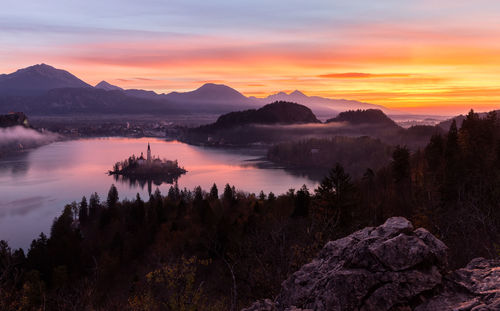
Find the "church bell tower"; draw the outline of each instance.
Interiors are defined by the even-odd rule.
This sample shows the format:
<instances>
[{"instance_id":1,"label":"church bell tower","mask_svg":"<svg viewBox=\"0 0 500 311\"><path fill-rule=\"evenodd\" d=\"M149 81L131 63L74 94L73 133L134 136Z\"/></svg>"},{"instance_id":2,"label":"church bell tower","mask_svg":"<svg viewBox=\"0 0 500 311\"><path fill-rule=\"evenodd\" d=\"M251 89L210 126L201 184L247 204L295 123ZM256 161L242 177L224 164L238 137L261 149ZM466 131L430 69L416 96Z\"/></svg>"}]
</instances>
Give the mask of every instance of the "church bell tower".
<instances>
[{"instance_id":1,"label":"church bell tower","mask_svg":"<svg viewBox=\"0 0 500 311\"><path fill-rule=\"evenodd\" d=\"M150 145L148 142L147 157L147 164L151 164L151 152Z\"/></svg>"}]
</instances>

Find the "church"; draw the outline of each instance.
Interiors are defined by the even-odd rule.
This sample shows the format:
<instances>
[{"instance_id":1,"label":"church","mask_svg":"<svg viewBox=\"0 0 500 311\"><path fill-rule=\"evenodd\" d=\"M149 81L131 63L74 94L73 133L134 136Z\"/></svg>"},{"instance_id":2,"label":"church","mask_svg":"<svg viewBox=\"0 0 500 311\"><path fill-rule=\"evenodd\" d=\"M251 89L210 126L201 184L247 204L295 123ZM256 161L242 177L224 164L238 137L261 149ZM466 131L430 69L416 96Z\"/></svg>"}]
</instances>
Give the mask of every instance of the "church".
<instances>
[{"instance_id":1,"label":"church","mask_svg":"<svg viewBox=\"0 0 500 311\"><path fill-rule=\"evenodd\" d=\"M152 163L151 150L150 145L148 142L147 153L147 158L145 159L143 155L143 152L141 152L141 156L138 158L137 163L142 166L143 165L145 165L150 166Z\"/></svg>"}]
</instances>

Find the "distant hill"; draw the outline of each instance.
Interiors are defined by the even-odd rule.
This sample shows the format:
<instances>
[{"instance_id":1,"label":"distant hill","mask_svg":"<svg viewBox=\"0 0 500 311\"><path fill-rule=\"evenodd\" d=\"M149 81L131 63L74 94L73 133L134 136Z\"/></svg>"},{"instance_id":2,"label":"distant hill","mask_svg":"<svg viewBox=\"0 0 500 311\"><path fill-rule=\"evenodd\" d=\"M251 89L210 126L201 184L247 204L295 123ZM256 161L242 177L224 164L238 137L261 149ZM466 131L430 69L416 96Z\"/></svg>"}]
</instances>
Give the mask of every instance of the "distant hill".
<instances>
[{"instance_id":1,"label":"distant hill","mask_svg":"<svg viewBox=\"0 0 500 311\"><path fill-rule=\"evenodd\" d=\"M228 128L249 124L293 124L316 123L320 123L320 122L308 107L299 104L288 102L278 101L267 105L266 105L261 108L229 113L221 116L218 119L211 127L219 129Z\"/></svg>"},{"instance_id":2,"label":"distant hill","mask_svg":"<svg viewBox=\"0 0 500 311\"><path fill-rule=\"evenodd\" d=\"M298 90L296 90L288 94L282 91L264 98L248 97L251 99L263 104L276 101L286 101L293 102L308 106L317 115L328 116L332 116L346 110L367 109L380 109L387 113L396 113L392 110L379 105L370 104L354 100L338 99L334 99L317 96L308 96Z\"/></svg>"},{"instance_id":3,"label":"distant hill","mask_svg":"<svg viewBox=\"0 0 500 311\"><path fill-rule=\"evenodd\" d=\"M400 127L382 111L378 109L368 109L366 110L351 110L340 113L337 117L330 119L326 121L327 123L336 122L347 122L353 125L367 124L374 125L381 125L391 127Z\"/></svg>"},{"instance_id":4,"label":"distant hill","mask_svg":"<svg viewBox=\"0 0 500 311\"><path fill-rule=\"evenodd\" d=\"M117 91L115 90L123 91L123 89L117 86L111 84L105 81L102 81L96 85L95 88L101 89L109 91Z\"/></svg>"},{"instance_id":5,"label":"distant hill","mask_svg":"<svg viewBox=\"0 0 500 311\"><path fill-rule=\"evenodd\" d=\"M236 90L225 85L220 84L206 83L199 88L193 91L187 92L174 92L164 95L168 99L177 102L190 102L194 103L199 102L208 102L212 101L219 102L228 102L232 103L239 102L250 102L246 97Z\"/></svg>"},{"instance_id":6,"label":"distant hill","mask_svg":"<svg viewBox=\"0 0 500 311\"><path fill-rule=\"evenodd\" d=\"M59 88L82 88L91 87L91 86L65 70L61 70L45 64L40 64L21 69L20 69L13 73L0 76L0 95L23 96L33 96L42 94L49 90Z\"/></svg>"}]
</instances>

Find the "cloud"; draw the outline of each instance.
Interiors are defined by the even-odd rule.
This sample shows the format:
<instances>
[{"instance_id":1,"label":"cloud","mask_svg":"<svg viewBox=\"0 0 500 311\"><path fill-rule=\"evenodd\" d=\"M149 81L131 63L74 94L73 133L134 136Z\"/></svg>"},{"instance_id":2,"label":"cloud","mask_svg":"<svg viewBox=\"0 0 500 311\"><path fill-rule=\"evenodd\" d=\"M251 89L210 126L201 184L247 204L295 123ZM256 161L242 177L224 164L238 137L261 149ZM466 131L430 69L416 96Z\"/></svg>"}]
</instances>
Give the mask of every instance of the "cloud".
<instances>
[{"instance_id":1,"label":"cloud","mask_svg":"<svg viewBox=\"0 0 500 311\"><path fill-rule=\"evenodd\" d=\"M302 89L310 95L354 99L392 107L427 105L431 102L436 106L451 103L500 102L500 94L494 90L476 94L474 90L454 91L456 87L487 89L499 85L500 43L496 39L500 35L497 14L500 2L492 0L469 2L451 0L410 2L392 0L384 1L319 1L305 2L284 0L243 2L185 0L133 2L125 2L117 0L73 2L55 0L46 2L10 1L0 14L0 66L5 73L42 61L67 70L92 84L102 80L123 82L125 88L139 88L163 92L191 90L198 81L223 81L236 87L244 94L264 96L283 90Z\"/></svg>"},{"instance_id":2,"label":"cloud","mask_svg":"<svg viewBox=\"0 0 500 311\"><path fill-rule=\"evenodd\" d=\"M398 73L376 74L369 73L353 72L348 72L346 73L332 73L319 75L318 77L323 78L348 79L355 78L353 79L374 78L393 78L410 77L411 75L412 74Z\"/></svg>"},{"instance_id":3,"label":"cloud","mask_svg":"<svg viewBox=\"0 0 500 311\"><path fill-rule=\"evenodd\" d=\"M140 77L135 77L132 79L142 81L156 81L157 79L148 78Z\"/></svg>"}]
</instances>

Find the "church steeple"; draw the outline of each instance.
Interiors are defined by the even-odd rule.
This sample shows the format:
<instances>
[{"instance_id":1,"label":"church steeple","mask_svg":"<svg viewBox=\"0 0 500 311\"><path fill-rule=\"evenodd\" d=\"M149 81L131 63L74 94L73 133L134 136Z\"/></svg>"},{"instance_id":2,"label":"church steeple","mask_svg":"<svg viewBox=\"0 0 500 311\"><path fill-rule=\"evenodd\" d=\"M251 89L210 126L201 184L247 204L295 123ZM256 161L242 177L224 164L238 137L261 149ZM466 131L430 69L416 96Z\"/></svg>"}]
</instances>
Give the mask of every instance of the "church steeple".
<instances>
[{"instance_id":1,"label":"church steeple","mask_svg":"<svg viewBox=\"0 0 500 311\"><path fill-rule=\"evenodd\" d=\"M149 142L148 142L147 157L147 163L150 164L151 164L151 151Z\"/></svg>"}]
</instances>

